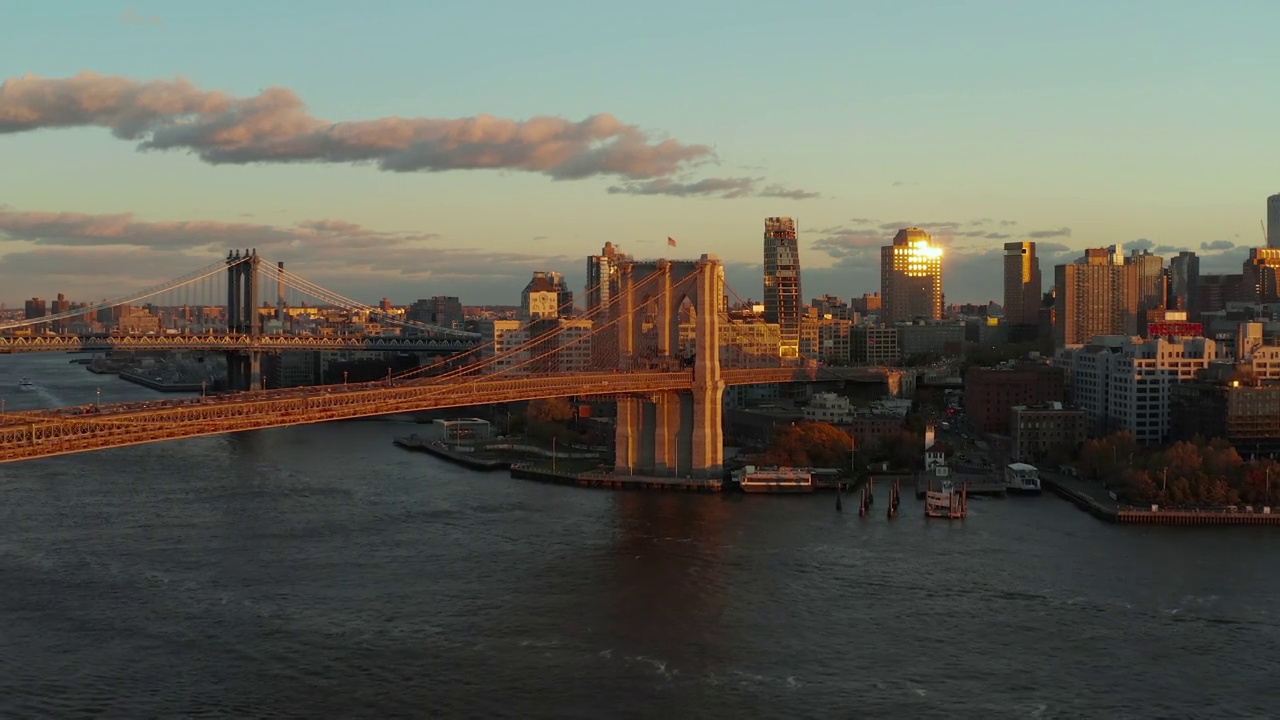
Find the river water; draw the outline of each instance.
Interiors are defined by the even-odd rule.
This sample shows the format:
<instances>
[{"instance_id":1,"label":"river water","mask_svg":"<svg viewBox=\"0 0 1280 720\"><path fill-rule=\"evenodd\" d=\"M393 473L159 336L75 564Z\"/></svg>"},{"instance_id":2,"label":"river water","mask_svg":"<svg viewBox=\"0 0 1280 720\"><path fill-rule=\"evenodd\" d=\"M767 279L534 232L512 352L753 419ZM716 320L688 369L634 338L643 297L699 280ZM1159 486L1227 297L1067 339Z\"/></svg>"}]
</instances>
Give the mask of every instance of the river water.
<instances>
[{"instance_id":1,"label":"river water","mask_svg":"<svg viewBox=\"0 0 1280 720\"><path fill-rule=\"evenodd\" d=\"M1280 715L1280 533L1266 528L1136 528L1105 525L1054 497L975 501L965 522L926 521L910 492L893 522L883 516L884 493L870 518L835 513L833 496L787 497L629 493L548 486L465 470L391 446L391 437L413 430L404 423L374 419L187 440L0 466L0 717L401 717L978 718L1273 717ZM157 393L68 364L66 355L0 356L0 397L9 409L90 403L158 397ZM37 388L18 390L19 377L29 376Z\"/></svg>"}]
</instances>

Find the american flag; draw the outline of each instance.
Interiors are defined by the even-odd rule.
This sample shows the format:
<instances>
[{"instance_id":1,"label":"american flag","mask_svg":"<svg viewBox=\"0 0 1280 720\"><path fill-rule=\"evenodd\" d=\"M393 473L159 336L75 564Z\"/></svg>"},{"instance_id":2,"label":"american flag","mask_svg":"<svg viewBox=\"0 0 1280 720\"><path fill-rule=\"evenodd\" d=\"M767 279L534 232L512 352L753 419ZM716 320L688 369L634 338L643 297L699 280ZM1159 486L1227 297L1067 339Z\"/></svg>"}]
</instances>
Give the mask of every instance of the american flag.
<instances>
[{"instance_id":1,"label":"american flag","mask_svg":"<svg viewBox=\"0 0 1280 720\"><path fill-rule=\"evenodd\" d=\"M668 237L667 240L669 246L672 247L676 247L677 244L675 239L671 237Z\"/></svg>"}]
</instances>

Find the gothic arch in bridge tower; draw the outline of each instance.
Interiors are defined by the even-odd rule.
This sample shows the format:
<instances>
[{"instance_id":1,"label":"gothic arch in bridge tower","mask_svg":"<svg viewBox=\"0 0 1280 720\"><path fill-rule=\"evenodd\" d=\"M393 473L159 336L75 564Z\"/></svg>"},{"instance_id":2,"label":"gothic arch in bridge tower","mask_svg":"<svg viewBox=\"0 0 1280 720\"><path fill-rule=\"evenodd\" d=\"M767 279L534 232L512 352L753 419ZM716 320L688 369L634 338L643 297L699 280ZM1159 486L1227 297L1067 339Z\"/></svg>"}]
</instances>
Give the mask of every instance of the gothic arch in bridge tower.
<instances>
[{"instance_id":1,"label":"gothic arch in bridge tower","mask_svg":"<svg viewBox=\"0 0 1280 720\"><path fill-rule=\"evenodd\" d=\"M723 465L722 404L724 385L720 375L719 348L719 308L723 292L723 275L719 259L709 254L696 261L670 261L628 262L621 265L618 317L619 369L625 372L692 373L691 392L661 392L618 401L615 470L621 473L699 478L720 477ZM695 316L692 366L678 356L680 308L685 299L691 303ZM644 344L644 319L652 316L653 347Z\"/></svg>"}]
</instances>

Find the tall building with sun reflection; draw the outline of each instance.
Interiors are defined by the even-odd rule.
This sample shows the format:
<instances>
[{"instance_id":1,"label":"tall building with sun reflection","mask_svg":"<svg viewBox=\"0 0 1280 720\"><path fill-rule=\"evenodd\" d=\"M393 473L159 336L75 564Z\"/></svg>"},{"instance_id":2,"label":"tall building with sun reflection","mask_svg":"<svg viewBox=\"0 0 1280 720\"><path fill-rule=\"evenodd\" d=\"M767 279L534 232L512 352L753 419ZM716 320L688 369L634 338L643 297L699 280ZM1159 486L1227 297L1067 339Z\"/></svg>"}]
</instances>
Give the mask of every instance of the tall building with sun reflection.
<instances>
[{"instance_id":1,"label":"tall building with sun reflection","mask_svg":"<svg viewBox=\"0 0 1280 720\"><path fill-rule=\"evenodd\" d=\"M883 303L882 320L888 322L907 321L919 319L943 319L942 248L934 244L928 233L918 227L899 229L891 245L882 247L881 272L881 288Z\"/></svg>"}]
</instances>

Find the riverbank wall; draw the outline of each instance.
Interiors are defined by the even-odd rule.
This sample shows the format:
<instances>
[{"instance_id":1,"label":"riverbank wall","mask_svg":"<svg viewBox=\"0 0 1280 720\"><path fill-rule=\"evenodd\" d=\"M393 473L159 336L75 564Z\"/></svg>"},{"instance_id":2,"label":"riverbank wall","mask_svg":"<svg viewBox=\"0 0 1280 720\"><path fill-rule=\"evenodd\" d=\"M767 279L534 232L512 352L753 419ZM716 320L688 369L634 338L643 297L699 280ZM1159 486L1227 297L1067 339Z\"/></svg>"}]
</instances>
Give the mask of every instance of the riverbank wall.
<instances>
[{"instance_id":1,"label":"riverbank wall","mask_svg":"<svg viewBox=\"0 0 1280 720\"><path fill-rule=\"evenodd\" d=\"M200 392L202 388L201 383L167 383L158 381L128 372L122 371L117 374L121 379L161 392ZM93 368L89 366L90 372L97 372Z\"/></svg>"},{"instance_id":2,"label":"riverbank wall","mask_svg":"<svg viewBox=\"0 0 1280 720\"><path fill-rule=\"evenodd\" d=\"M1084 481L1073 481L1041 475L1042 486L1097 518L1106 522L1129 525L1184 526L1266 526L1280 527L1280 514L1272 513L1269 508L1219 509L1186 510L1182 509L1146 509L1121 506L1108 495L1097 496L1105 491L1101 488L1086 488Z\"/></svg>"}]
</instances>

